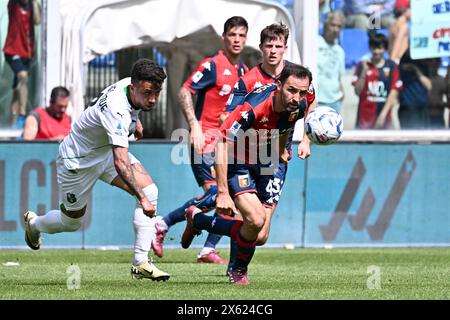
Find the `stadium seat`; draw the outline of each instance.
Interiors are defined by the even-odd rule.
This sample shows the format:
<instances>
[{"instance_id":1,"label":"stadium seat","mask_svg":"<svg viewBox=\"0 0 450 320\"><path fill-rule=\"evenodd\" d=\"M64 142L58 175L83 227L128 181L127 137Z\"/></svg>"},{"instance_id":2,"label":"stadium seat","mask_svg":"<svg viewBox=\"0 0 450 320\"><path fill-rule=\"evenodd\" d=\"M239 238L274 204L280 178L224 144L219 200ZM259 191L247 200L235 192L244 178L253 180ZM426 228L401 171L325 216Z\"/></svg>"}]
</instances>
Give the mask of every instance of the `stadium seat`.
<instances>
[{"instance_id":1,"label":"stadium seat","mask_svg":"<svg viewBox=\"0 0 450 320\"><path fill-rule=\"evenodd\" d=\"M90 62L90 66L94 67L95 68L99 68L112 67L116 65L116 57L114 51L113 53L105 54L107 55L98 56L93 60Z\"/></svg>"},{"instance_id":2,"label":"stadium seat","mask_svg":"<svg viewBox=\"0 0 450 320\"><path fill-rule=\"evenodd\" d=\"M359 61L370 54L368 42L368 35L366 30L357 29L349 28L344 28L341 33L340 43L344 50L345 54L345 68L349 69L353 68ZM384 29L379 29L378 32L388 36L388 30Z\"/></svg>"}]
</instances>

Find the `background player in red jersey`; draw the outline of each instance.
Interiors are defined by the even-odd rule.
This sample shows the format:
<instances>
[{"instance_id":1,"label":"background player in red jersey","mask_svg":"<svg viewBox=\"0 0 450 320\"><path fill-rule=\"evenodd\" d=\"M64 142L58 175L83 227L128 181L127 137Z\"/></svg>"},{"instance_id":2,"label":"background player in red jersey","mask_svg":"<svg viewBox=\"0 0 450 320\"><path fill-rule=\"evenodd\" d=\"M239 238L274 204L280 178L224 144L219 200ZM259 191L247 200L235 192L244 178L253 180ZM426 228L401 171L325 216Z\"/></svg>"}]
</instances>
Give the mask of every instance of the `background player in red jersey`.
<instances>
[{"instance_id":1,"label":"background player in red jersey","mask_svg":"<svg viewBox=\"0 0 450 320\"><path fill-rule=\"evenodd\" d=\"M219 127L219 116L224 112L226 102L236 82L248 69L241 61L241 53L246 42L248 27L247 21L243 17L235 16L230 18L225 22L222 36L225 47L214 56L201 61L196 69L184 84L179 93L179 99L183 113L190 127L191 157L191 166L198 184L206 192L203 197L191 199L182 206L160 219L156 225L157 235L152 245L155 254L162 257L163 251L163 239L169 227L185 219L185 210L191 205L200 201L212 201L215 196L216 183L213 171L214 149L206 147L214 138ZM209 234L204 246L198 257L197 262L222 263L228 263L216 253L215 248L221 236L213 234ZM192 95L197 95L197 103L194 110Z\"/></svg>"},{"instance_id":2,"label":"background player in red jersey","mask_svg":"<svg viewBox=\"0 0 450 320\"><path fill-rule=\"evenodd\" d=\"M8 30L4 48L5 60L10 66L14 74L13 93L11 104L11 124L15 127L21 129L24 124L27 111L28 91L28 74L31 62L35 54L35 41L34 26L40 24L41 19L40 10L40 6L37 0L8 0Z\"/></svg>"},{"instance_id":3,"label":"background player in red jersey","mask_svg":"<svg viewBox=\"0 0 450 320\"><path fill-rule=\"evenodd\" d=\"M229 236L235 240L237 244L236 260L229 271L230 283L238 285L245 285L249 283L247 275L247 267L253 256L258 237L266 222L268 211L272 210L271 206L265 205L272 196L267 189L267 184L274 176L274 166L278 165L280 157L284 163L288 161L285 149L288 136L293 129L297 120L304 117L308 111L306 98L312 79L310 71L305 67L293 64L287 64L275 84L268 84L255 89L246 96L244 102L233 111L220 127L222 138L217 141L215 165L218 185L218 192L216 202L216 207L219 214L231 215L239 209L244 221L224 219L220 216L212 217L201 214L201 210L193 206L187 210L186 217L188 222L182 239L188 242L200 229ZM264 149L268 144L271 151L269 161L264 156ZM273 137L279 141L279 145L273 149ZM234 158L234 162L229 163L229 158Z\"/></svg>"},{"instance_id":4,"label":"background player in red jersey","mask_svg":"<svg viewBox=\"0 0 450 320\"><path fill-rule=\"evenodd\" d=\"M369 39L369 47L372 54L370 61L361 61L356 68L352 83L355 88L355 92L360 98L358 110L356 127L362 129L389 128L391 117L391 110L398 102L399 92L403 87L400 77L398 67L395 62L389 59L385 59L384 55L388 47L388 40L382 33L372 33Z\"/></svg>"}]
</instances>

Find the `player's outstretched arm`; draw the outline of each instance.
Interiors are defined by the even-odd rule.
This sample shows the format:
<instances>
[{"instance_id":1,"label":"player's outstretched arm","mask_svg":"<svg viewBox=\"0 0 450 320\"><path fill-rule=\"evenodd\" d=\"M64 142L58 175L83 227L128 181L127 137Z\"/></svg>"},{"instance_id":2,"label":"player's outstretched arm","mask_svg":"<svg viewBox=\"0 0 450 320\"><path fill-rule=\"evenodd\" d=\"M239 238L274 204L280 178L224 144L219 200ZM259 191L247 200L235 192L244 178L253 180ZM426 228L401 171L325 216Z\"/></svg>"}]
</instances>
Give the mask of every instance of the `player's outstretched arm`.
<instances>
[{"instance_id":1,"label":"player's outstretched arm","mask_svg":"<svg viewBox=\"0 0 450 320\"><path fill-rule=\"evenodd\" d=\"M128 187L127 191L136 196L140 203L143 209L144 214L150 217L154 217L156 212L155 208L145 195L141 188L138 185L133 173L133 169L129 160L128 152L128 148L117 146L113 146L113 153L115 169L124 182Z\"/></svg>"},{"instance_id":2,"label":"player's outstretched arm","mask_svg":"<svg viewBox=\"0 0 450 320\"><path fill-rule=\"evenodd\" d=\"M186 120L189 125L191 132L191 143L195 149L199 150L203 149L204 145L205 145L205 141L201 126L196 118L193 103L192 94L183 86L180 90L178 96L179 102L181 106L182 111Z\"/></svg>"}]
</instances>

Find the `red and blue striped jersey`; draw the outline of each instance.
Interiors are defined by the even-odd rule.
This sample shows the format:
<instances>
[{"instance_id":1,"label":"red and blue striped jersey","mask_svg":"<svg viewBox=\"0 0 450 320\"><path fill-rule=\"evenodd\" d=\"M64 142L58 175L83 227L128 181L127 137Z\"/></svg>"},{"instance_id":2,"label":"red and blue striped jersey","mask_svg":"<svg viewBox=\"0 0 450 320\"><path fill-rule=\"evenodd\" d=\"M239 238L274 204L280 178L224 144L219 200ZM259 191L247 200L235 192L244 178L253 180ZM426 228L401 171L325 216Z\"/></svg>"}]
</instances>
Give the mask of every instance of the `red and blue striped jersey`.
<instances>
[{"instance_id":1,"label":"red and blue striped jersey","mask_svg":"<svg viewBox=\"0 0 450 320\"><path fill-rule=\"evenodd\" d=\"M302 100L298 109L292 112L286 111L278 113L274 111L275 95L277 91L277 84L267 84L255 89L245 96L244 102L236 107L227 118L220 128L220 132L223 138L227 138L234 151L234 157L236 160L243 161L248 164L260 163L261 156L264 148L270 151L270 147L273 139L294 129L296 121L304 117L307 107L307 98ZM245 152L240 152L243 147Z\"/></svg>"},{"instance_id":2,"label":"red and blue striped jersey","mask_svg":"<svg viewBox=\"0 0 450 320\"><path fill-rule=\"evenodd\" d=\"M400 78L398 66L393 61L388 59L385 63L383 67L378 68L369 62L368 65L365 76L365 81L360 96L357 120L357 127L363 129L373 129L377 118L384 106L388 95L391 90L403 90L403 85ZM355 85L359 78L363 76L362 74L363 70L361 62L357 66L353 77L352 84ZM388 126L390 122L390 114L388 114L385 125Z\"/></svg>"}]
</instances>

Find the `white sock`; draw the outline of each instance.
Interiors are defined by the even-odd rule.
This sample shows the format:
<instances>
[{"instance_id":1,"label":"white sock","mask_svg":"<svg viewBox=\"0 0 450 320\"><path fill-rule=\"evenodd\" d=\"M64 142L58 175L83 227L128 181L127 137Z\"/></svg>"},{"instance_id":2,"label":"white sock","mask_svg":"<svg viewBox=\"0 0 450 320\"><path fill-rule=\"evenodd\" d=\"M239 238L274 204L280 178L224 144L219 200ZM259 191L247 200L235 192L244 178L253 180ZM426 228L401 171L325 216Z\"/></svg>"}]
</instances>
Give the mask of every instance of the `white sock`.
<instances>
[{"instance_id":1,"label":"white sock","mask_svg":"<svg viewBox=\"0 0 450 320\"><path fill-rule=\"evenodd\" d=\"M82 222L82 218L76 218L78 219L71 218L62 213L58 210L50 210L47 214L43 216L39 216L32 220L30 222L31 229L34 231L42 232L51 234L65 232L73 232L78 230L81 226Z\"/></svg>"},{"instance_id":2,"label":"white sock","mask_svg":"<svg viewBox=\"0 0 450 320\"><path fill-rule=\"evenodd\" d=\"M156 218L151 218L147 216L143 213L143 209L137 204L134 215L133 223L135 232L134 255L133 264L138 265L144 262L148 262L148 254L151 248L151 243L154 238L155 234L155 226ZM147 197L155 207L156 210L157 206L158 190L155 184L152 184L143 189L143 191Z\"/></svg>"},{"instance_id":3,"label":"white sock","mask_svg":"<svg viewBox=\"0 0 450 320\"><path fill-rule=\"evenodd\" d=\"M203 247L199 254L199 257L206 255L215 250L214 248L207 247Z\"/></svg>"}]
</instances>

